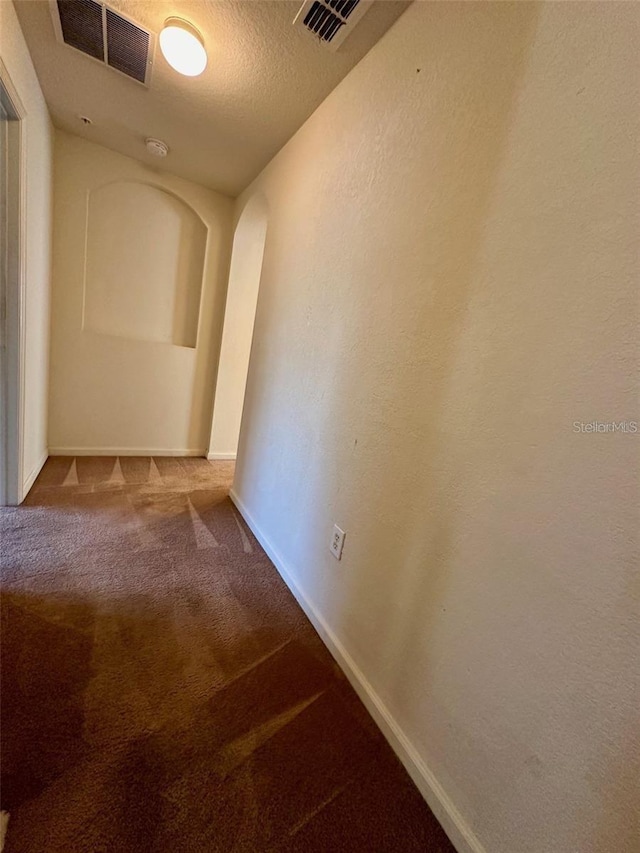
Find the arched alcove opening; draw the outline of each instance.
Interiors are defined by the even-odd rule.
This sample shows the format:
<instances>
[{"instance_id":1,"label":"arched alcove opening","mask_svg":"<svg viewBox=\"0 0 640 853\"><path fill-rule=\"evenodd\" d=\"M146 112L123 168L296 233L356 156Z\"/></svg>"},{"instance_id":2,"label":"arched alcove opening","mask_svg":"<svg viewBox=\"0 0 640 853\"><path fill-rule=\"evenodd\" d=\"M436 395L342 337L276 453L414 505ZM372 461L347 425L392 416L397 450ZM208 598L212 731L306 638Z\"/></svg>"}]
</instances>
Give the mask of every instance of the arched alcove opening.
<instances>
[{"instance_id":1,"label":"arched alcove opening","mask_svg":"<svg viewBox=\"0 0 640 853\"><path fill-rule=\"evenodd\" d=\"M192 348L196 346L208 229L195 211L179 197L156 186L134 181L116 181L91 190L88 196L83 329L112 336L165 343Z\"/></svg>"},{"instance_id":2,"label":"arched alcove opening","mask_svg":"<svg viewBox=\"0 0 640 853\"><path fill-rule=\"evenodd\" d=\"M266 201L262 195L254 197L247 203L239 219L234 236L215 397L208 459L235 459L237 450L247 378L267 229L268 210Z\"/></svg>"}]
</instances>

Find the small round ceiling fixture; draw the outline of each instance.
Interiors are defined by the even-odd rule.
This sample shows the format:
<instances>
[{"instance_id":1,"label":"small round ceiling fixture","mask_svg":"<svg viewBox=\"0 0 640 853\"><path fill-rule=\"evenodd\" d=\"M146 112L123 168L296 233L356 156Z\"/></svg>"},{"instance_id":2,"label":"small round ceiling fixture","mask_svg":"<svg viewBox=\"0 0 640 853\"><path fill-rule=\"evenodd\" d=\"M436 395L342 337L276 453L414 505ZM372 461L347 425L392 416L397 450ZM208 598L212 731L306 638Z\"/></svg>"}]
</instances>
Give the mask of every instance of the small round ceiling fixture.
<instances>
[{"instance_id":1,"label":"small round ceiling fixture","mask_svg":"<svg viewBox=\"0 0 640 853\"><path fill-rule=\"evenodd\" d=\"M186 76L198 76L205 70L207 63L207 55L204 45L204 41L199 31L187 21L178 17L171 17L166 19L164 26L159 36L160 49L170 66L180 73Z\"/></svg>"},{"instance_id":2,"label":"small round ceiling fixture","mask_svg":"<svg viewBox=\"0 0 640 853\"><path fill-rule=\"evenodd\" d=\"M169 148L163 141L153 138L147 138L145 141L147 151L154 156L162 158L166 157L169 152Z\"/></svg>"}]
</instances>

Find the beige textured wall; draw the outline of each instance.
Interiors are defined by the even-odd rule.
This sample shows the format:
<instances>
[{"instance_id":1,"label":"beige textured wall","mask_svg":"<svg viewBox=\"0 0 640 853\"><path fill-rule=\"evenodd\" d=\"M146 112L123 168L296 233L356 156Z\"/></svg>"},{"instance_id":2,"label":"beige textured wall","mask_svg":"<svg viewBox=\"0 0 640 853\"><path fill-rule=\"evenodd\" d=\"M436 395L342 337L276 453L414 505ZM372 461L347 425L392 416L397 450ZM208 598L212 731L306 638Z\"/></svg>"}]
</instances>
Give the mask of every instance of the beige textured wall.
<instances>
[{"instance_id":1,"label":"beige textured wall","mask_svg":"<svg viewBox=\"0 0 640 853\"><path fill-rule=\"evenodd\" d=\"M240 213L234 236L225 310L224 327L217 378L209 453L210 459L227 459L236 458L241 422L262 267L268 219L268 213L265 201L261 196L254 196Z\"/></svg>"},{"instance_id":2,"label":"beige textured wall","mask_svg":"<svg viewBox=\"0 0 640 853\"><path fill-rule=\"evenodd\" d=\"M462 848L503 853L633 853L640 848L638 825L639 590L637 578L638 435L575 431L574 422L639 420L636 368L638 351L638 5L623 3L420 3L413 6L320 107L239 201L264 192L271 212L235 484L237 498L316 612L356 663L417 758L450 799L446 824ZM342 562L333 561L327 546L334 521L348 531Z\"/></svg>"},{"instance_id":3,"label":"beige textured wall","mask_svg":"<svg viewBox=\"0 0 640 853\"><path fill-rule=\"evenodd\" d=\"M204 453L208 447L212 406L226 287L232 201L204 187L152 170L131 159L61 131L56 131L53 317L49 445L52 453ZM128 301L127 316L117 328L117 317L105 315L116 335L96 330L95 301L105 298L105 281L130 273L130 279L154 274L154 258L161 256L173 239L167 228L178 228L180 245L175 253L176 270L190 268L189 255L195 249L199 263L201 246L184 205L191 209L208 230L196 348L148 338L165 335L166 311L157 303L171 299L172 278L179 288L182 276L158 274L157 282L145 281L136 298ZM150 185L155 188L155 215L140 217L134 239L115 240L114 199L101 197L101 188L117 186L137 198L122 203L123 220L145 207ZM94 217L105 227L104 245L86 240L88 222L91 237ZM104 282L99 279L94 254L98 252ZM174 313L179 327L187 314ZM109 267L109 253L113 254L113 267ZM187 300L185 312L193 314ZM158 206L158 198L168 199Z\"/></svg>"},{"instance_id":4,"label":"beige textured wall","mask_svg":"<svg viewBox=\"0 0 640 853\"><path fill-rule=\"evenodd\" d=\"M138 340L147 340L192 347L196 346L206 248L207 228L192 208L175 196L162 189L135 181L117 181L91 190L87 200L86 255L83 322L83 329Z\"/></svg>"},{"instance_id":5,"label":"beige textured wall","mask_svg":"<svg viewBox=\"0 0 640 853\"><path fill-rule=\"evenodd\" d=\"M53 130L46 105L12 3L5 0L0 5L0 55L26 112L23 127L26 162L26 182L24 198L26 209L25 250L24 383L24 421L22 479L26 490L34 480L47 455L47 419L51 270L52 178Z\"/></svg>"}]
</instances>

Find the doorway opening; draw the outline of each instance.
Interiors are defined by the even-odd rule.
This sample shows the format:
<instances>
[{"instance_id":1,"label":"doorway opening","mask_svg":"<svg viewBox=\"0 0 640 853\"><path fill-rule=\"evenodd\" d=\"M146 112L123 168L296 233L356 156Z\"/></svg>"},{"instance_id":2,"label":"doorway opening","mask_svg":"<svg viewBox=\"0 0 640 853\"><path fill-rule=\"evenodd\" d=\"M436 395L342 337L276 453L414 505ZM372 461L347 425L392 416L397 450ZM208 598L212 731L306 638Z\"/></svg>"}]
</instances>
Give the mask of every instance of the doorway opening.
<instances>
[{"instance_id":1,"label":"doorway opening","mask_svg":"<svg viewBox=\"0 0 640 853\"><path fill-rule=\"evenodd\" d=\"M268 211L266 201L263 196L255 196L247 203L238 221L234 236L220 355L214 402L212 426L208 456L210 460L235 459L238 446L253 334L266 239Z\"/></svg>"},{"instance_id":2,"label":"doorway opening","mask_svg":"<svg viewBox=\"0 0 640 853\"><path fill-rule=\"evenodd\" d=\"M22 415L23 339L23 303L22 218L23 213L22 194L22 121L25 112L4 66L0 60L0 378L0 505L17 505L23 500L22 451L23 419Z\"/></svg>"}]
</instances>

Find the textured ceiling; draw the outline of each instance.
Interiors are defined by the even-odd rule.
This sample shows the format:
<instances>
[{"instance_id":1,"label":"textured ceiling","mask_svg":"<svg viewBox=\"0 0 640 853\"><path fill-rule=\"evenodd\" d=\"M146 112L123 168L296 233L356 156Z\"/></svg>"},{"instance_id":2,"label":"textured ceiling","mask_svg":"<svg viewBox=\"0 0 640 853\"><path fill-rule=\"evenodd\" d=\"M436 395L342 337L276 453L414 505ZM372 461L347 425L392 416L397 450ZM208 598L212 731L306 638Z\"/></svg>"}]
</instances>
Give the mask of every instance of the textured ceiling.
<instances>
[{"instance_id":1,"label":"textured ceiling","mask_svg":"<svg viewBox=\"0 0 640 853\"><path fill-rule=\"evenodd\" d=\"M145 151L144 140L150 136L165 140L171 152L161 164L165 170L235 196L251 181L344 76L355 65L408 6L408 2L377 0L336 53L324 49L307 33L291 25L302 1L270 0L109 0L109 4L157 34L168 16L177 14L191 21L203 34L209 56L209 66L199 78L185 78L171 69L157 48L149 90L56 40L48 0L15 0L15 6L55 125L147 163L159 163ZM95 123L86 128L77 116L88 115Z\"/></svg>"}]
</instances>

